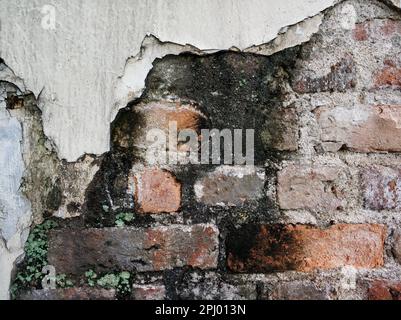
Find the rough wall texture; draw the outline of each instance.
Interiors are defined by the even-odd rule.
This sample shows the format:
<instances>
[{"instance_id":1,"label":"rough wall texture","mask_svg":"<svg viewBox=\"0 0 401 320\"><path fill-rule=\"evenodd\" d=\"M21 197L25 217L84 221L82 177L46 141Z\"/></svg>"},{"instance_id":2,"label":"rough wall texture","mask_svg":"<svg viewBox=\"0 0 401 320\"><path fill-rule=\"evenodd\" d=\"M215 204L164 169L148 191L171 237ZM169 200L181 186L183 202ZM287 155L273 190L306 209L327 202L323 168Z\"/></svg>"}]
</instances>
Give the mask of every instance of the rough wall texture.
<instances>
[{"instance_id":1,"label":"rough wall texture","mask_svg":"<svg viewBox=\"0 0 401 320\"><path fill-rule=\"evenodd\" d=\"M9 243L14 233L18 235L17 249L24 244L32 215L36 225L27 242L24 258L14 271L12 293L18 299L388 299L399 299L401 294L401 234L399 209L401 205L400 127L401 115L401 62L399 55L401 44L401 17L399 9L386 2L378 1L348 0L340 3L318 15L319 25L308 39L292 42L287 49L285 36L249 52L225 51L208 54L200 52L193 53L167 52L154 61L140 96L123 97L128 105L119 111L110 127L110 151L99 156L86 154L74 163L59 160L54 147L43 133L40 111L33 96L4 82L1 122L10 129L0 131L0 138L14 143L1 145L7 156L1 163L16 162L9 166L12 192L24 208L11 215L0 206L4 218L1 227L0 257L9 270L20 252L13 250ZM199 133L204 129L255 129L255 166L246 166L177 164L161 164L149 155L145 137L149 129L168 130L168 121L176 121L179 132L190 128ZM42 267L52 265L57 273L56 289L42 290ZM185 142L171 154L177 157L189 150ZM12 219L26 217L26 222L15 224ZM22 129L25 124L32 132L25 137ZM286 33L290 39L293 35L294 25ZM23 189L18 183L24 174ZM1 275L7 279L10 270ZM0 205L8 203L0 197ZM17 224L23 231L13 230ZM4 77L15 76L9 71ZM5 133L15 135L11 140Z\"/></svg>"}]
</instances>

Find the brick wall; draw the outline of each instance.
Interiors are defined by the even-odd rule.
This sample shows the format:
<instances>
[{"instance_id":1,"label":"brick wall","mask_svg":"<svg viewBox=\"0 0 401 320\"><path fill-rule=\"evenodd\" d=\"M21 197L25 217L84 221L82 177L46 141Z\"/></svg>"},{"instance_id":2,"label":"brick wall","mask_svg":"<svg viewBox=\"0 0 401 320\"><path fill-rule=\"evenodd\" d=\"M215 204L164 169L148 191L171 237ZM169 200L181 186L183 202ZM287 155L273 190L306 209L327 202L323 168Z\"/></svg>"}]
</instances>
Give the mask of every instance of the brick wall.
<instances>
[{"instance_id":1,"label":"brick wall","mask_svg":"<svg viewBox=\"0 0 401 320\"><path fill-rule=\"evenodd\" d=\"M200 57L191 55L169 56L155 62L147 81L147 89L141 99L121 111L112 126L112 151L96 159L101 167L85 192L85 200L78 217L63 221L48 235L47 262L73 281L75 289L58 289L46 292L25 290L21 298L55 298L214 299L399 299L401 292L401 155L401 61L399 55L401 43L401 15L393 9L377 1L346 1L327 11L319 32L307 43L268 57L242 53L224 52ZM146 133L154 127L166 133L169 121L175 121L179 132L186 129L255 129L255 166L159 164L147 154ZM118 294L119 285L102 287L102 276L129 272L128 291ZM346 4L354 7L356 23L352 28L344 27L342 9ZM183 142L175 152L179 155L189 150Z\"/></svg>"}]
</instances>

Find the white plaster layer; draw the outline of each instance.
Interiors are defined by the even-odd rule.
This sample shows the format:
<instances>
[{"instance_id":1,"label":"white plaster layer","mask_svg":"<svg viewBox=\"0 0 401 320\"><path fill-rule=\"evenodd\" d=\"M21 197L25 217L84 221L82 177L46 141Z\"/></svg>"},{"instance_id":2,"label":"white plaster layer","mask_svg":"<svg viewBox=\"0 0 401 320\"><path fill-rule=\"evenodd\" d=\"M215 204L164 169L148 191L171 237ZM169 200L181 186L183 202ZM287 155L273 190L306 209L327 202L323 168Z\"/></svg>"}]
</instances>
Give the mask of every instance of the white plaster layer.
<instances>
[{"instance_id":1,"label":"white plaster layer","mask_svg":"<svg viewBox=\"0 0 401 320\"><path fill-rule=\"evenodd\" d=\"M8 299L9 295L8 291L10 282L11 274L15 260L23 254L23 248L29 232L29 227L31 223L31 209L29 201L23 196L19 190L24 171L24 164L21 152L22 128L20 123L7 112L4 99L0 97L0 198L0 300Z\"/></svg>"}]
</instances>

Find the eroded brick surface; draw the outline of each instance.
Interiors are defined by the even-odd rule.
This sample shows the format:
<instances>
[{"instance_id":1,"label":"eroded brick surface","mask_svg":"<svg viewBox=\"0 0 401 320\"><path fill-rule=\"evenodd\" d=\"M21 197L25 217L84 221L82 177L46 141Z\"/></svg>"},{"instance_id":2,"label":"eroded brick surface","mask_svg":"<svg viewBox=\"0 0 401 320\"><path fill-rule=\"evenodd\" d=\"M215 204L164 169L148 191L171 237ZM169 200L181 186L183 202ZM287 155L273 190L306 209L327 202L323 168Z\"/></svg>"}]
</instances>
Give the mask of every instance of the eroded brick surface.
<instances>
[{"instance_id":1,"label":"eroded brick surface","mask_svg":"<svg viewBox=\"0 0 401 320\"><path fill-rule=\"evenodd\" d=\"M309 272L318 269L331 269L346 266L352 266L356 268L376 268L383 265L384 240L386 235L386 228L380 225L366 224L340 224L324 229L301 225L248 225L232 232L228 237L227 246L228 257L227 263L230 270L236 272L253 272L251 273L293 270Z\"/></svg>"},{"instance_id":2,"label":"eroded brick surface","mask_svg":"<svg viewBox=\"0 0 401 320\"><path fill-rule=\"evenodd\" d=\"M313 166L301 165L294 165L290 164L278 173L278 188L277 186L278 201L281 209L301 209L324 210L341 210L346 204L345 195L337 183L339 179L344 179L343 173L344 169L338 166L311 165Z\"/></svg>"},{"instance_id":3,"label":"eroded brick surface","mask_svg":"<svg viewBox=\"0 0 401 320\"><path fill-rule=\"evenodd\" d=\"M389 105L371 106L361 105L353 107L318 108L315 113L321 132L321 139L323 143L338 143L339 148L345 148L353 151L362 152L380 152L384 151L393 152L401 152L401 106L395 105Z\"/></svg>"},{"instance_id":4,"label":"eroded brick surface","mask_svg":"<svg viewBox=\"0 0 401 320\"><path fill-rule=\"evenodd\" d=\"M331 66L330 72L324 76L316 76L311 72L304 71L300 75L296 75L293 81L293 88L296 92L301 93L329 92L336 91L343 92L356 86L356 77L355 64L352 55L348 54L338 62Z\"/></svg>"},{"instance_id":5,"label":"eroded brick surface","mask_svg":"<svg viewBox=\"0 0 401 320\"><path fill-rule=\"evenodd\" d=\"M368 290L368 299L371 300L401 300L401 283L396 281L380 280L376 280L371 283Z\"/></svg>"},{"instance_id":6,"label":"eroded brick surface","mask_svg":"<svg viewBox=\"0 0 401 320\"><path fill-rule=\"evenodd\" d=\"M378 165L365 168L362 172L362 184L364 200L364 204L366 208L374 210L395 209L401 209L401 168L393 168L382 166L376 166Z\"/></svg>"},{"instance_id":7,"label":"eroded brick surface","mask_svg":"<svg viewBox=\"0 0 401 320\"><path fill-rule=\"evenodd\" d=\"M394 241L392 249L392 254L393 252L394 257L399 264L401 264L401 229L399 228L395 230L393 236Z\"/></svg>"},{"instance_id":8,"label":"eroded brick surface","mask_svg":"<svg viewBox=\"0 0 401 320\"><path fill-rule=\"evenodd\" d=\"M262 142L266 145L267 148L272 148L281 151L294 151L298 150L299 131L298 118L295 108L283 108L271 113L261 133Z\"/></svg>"},{"instance_id":9,"label":"eroded brick surface","mask_svg":"<svg viewBox=\"0 0 401 320\"><path fill-rule=\"evenodd\" d=\"M268 299L275 300L329 300L330 298L329 292L328 288L320 288L316 286L313 282L309 281L294 281L290 282L286 282L276 285L268 294Z\"/></svg>"},{"instance_id":10,"label":"eroded brick surface","mask_svg":"<svg viewBox=\"0 0 401 320\"><path fill-rule=\"evenodd\" d=\"M119 147L128 148L135 146L145 148L150 145L153 141L147 141L147 136L151 129L155 129L160 130L168 136L172 124L178 133L186 129L190 129L198 132L202 123L206 118L192 105L179 102L170 102L161 100L156 102L144 103L138 105L130 111L130 116L123 119L118 119L120 125L115 128L113 139L114 144Z\"/></svg>"},{"instance_id":11,"label":"eroded brick surface","mask_svg":"<svg viewBox=\"0 0 401 320\"><path fill-rule=\"evenodd\" d=\"M171 173L157 168L152 169L150 168L143 171L135 175L135 196L139 211L143 213L170 213L179 211L181 202L181 185Z\"/></svg>"},{"instance_id":12,"label":"eroded brick surface","mask_svg":"<svg viewBox=\"0 0 401 320\"><path fill-rule=\"evenodd\" d=\"M117 268L128 271L157 271L186 266L190 266L203 269L213 268L217 267L218 247L218 229L212 225L200 224L191 226L171 225L167 227L161 227L142 229L124 228L126 229L114 228L55 231L50 235L49 263L56 267L57 272L69 274L81 274L92 268L97 271L105 271Z\"/></svg>"},{"instance_id":13,"label":"eroded brick surface","mask_svg":"<svg viewBox=\"0 0 401 320\"><path fill-rule=\"evenodd\" d=\"M195 184L195 191L198 201L204 204L214 206L239 206L245 203L256 200L263 197L263 193L265 180L265 175L264 170L252 167L228 167L224 166L207 175Z\"/></svg>"},{"instance_id":14,"label":"eroded brick surface","mask_svg":"<svg viewBox=\"0 0 401 320\"><path fill-rule=\"evenodd\" d=\"M358 41L370 41L377 40L381 41L392 37L401 34L401 21L394 20L390 19L373 19L371 20L356 24L353 30L353 38Z\"/></svg>"},{"instance_id":15,"label":"eroded brick surface","mask_svg":"<svg viewBox=\"0 0 401 320\"><path fill-rule=\"evenodd\" d=\"M164 300L166 297L166 289L164 285L133 285L132 292L132 298L135 300L143 300L141 301L150 300Z\"/></svg>"}]
</instances>

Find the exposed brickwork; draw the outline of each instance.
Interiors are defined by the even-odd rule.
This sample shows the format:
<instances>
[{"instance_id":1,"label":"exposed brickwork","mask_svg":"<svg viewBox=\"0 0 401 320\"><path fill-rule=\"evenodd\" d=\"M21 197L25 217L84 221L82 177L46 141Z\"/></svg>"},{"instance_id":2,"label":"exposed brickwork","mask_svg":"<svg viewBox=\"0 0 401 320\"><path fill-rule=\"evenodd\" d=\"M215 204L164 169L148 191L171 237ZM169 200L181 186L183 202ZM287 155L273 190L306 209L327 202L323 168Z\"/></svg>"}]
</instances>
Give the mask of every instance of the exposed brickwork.
<instances>
[{"instance_id":1,"label":"exposed brickwork","mask_svg":"<svg viewBox=\"0 0 401 320\"><path fill-rule=\"evenodd\" d=\"M39 237L44 260L55 267L58 274L65 274L78 285L90 284L88 276L96 273L91 287L46 291L40 290L40 280L22 284L20 299L100 299L169 300L192 299L214 300L223 299L310 300L343 299L399 299L401 270L401 60L399 56L401 44L401 20L398 12L377 1L345 0L333 6L319 19L320 15L291 27L272 43L254 50L261 53L278 43L282 46L308 28L311 22L318 21L319 28L307 42L268 55L229 51L203 55L170 55L155 60L146 80L146 89L140 99L121 109L111 127L111 150L101 156L89 155L92 170L80 162L63 165L62 175L69 176L51 196L61 201L37 200L64 205L59 210L57 225L48 236L49 250L45 258L47 230L32 234ZM175 122L178 132L192 128L198 135L196 142L201 142L206 130L254 130L254 166L220 163L207 164L161 163L156 155L151 155L147 135L152 128L166 134ZM115 277L124 275L125 287L117 286L115 291L99 290L102 277ZM177 145L177 158L191 150L189 143L182 141ZM24 278L32 258L28 255L20 267ZM16 106L8 112L19 112L27 107L14 101ZM167 155L176 156L167 142Z\"/></svg>"},{"instance_id":2,"label":"exposed brickwork","mask_svg":"<svg viewBox=\"0 0 401 320\"><path fill-rule=\"evenodd\" d=\"M361 106L328 108L324 107L317 109L315 113L321 132L321 139L323 143L338 143L339 148L343 147L350 150L360 152L380 152L384 151L393 152L401 152L401 129L400 125L401 117L401 106L395 105L368 106L362 105Z\"/></svg>"},{"instance_id":3,"label":"exposed brickwork","mask_svg":"<svg viewBox=\"0 0 401 320\"><path fill-rule=\"evenodd\" d=\"M294 165L290 164L278 173L278 184L277 188L278 200L281 209L301 209L324 210L341 210L346 204L346 200L344 192L340 189L336 183L341 178L341 174L344 169L337 166L321 166L323 165L312 166Z\"/></svg>"},{"instance_id":4,"label":"exposed brickwork","mask_svg":"<svg viewBox=\"0 0 401 320\"><path fill-rule=\"evenodd\" d=\"M401 168L391 168L377 165L364 169L362 172L363 191L365 207L373 210L396 209L401 209Z\"/></svg>"},{"instance_id":5,"label":"exposed brickwork","mask_svg":"<svg viewBox=\"0 0 401 320\"><path fill-rule=\"evenodd\" d=\"M159 227L146 229L121 229L117 228L95 229L87 229L79 231L59 231L51 233L49 253L49 263L56 267L57 272L69 274L82 274L91 267L98 271L104 271L115 268L131 271L157 271L186 266L207 269L216 267L218 252L218 229L212 225L180 226Z\"/></svg>"},{"instance_id":6,"label":"exposed brickwork","mask_svg":"<svg viewBox=\"0 0 401 320\"><path fill-rule=\"evenodd\" d=\"M357 225L350 225L342 224L323 229L300 225L293 226L271 225L251 225L233 232L229 237L227 242L228 252L227 265L233 272L266 272L293 270L309 272L318 269L331 269L346 266L352 266L356 268L376 268L383 265L384 240L386 235L386 230L384 226L363 224Z\"/></svg>"},{"instance_id":7,"label":"exposed brickwork","mask_svg":"<svg viewBox=\"0 0 401 320\"><path fill-rule=\"evenodd\" d=\"M394 281L378 280L373 282L372 282L369 287L368 294L368 299L371 300L401 300L401 283Z\"/></svg>"},{"instance_id":8,"label":"exposed brickwork","mask_svg":"<svg viewBox=\"0 0 401 320\"><path fill-rule=\"evenodd\" d=\"M167 213L179 211L181 202L181 185L172 174L166 171L158 169L147 169L135 175L135 199L136 199L139 211L143 213Z\"/></svg>"}]
</instances>

